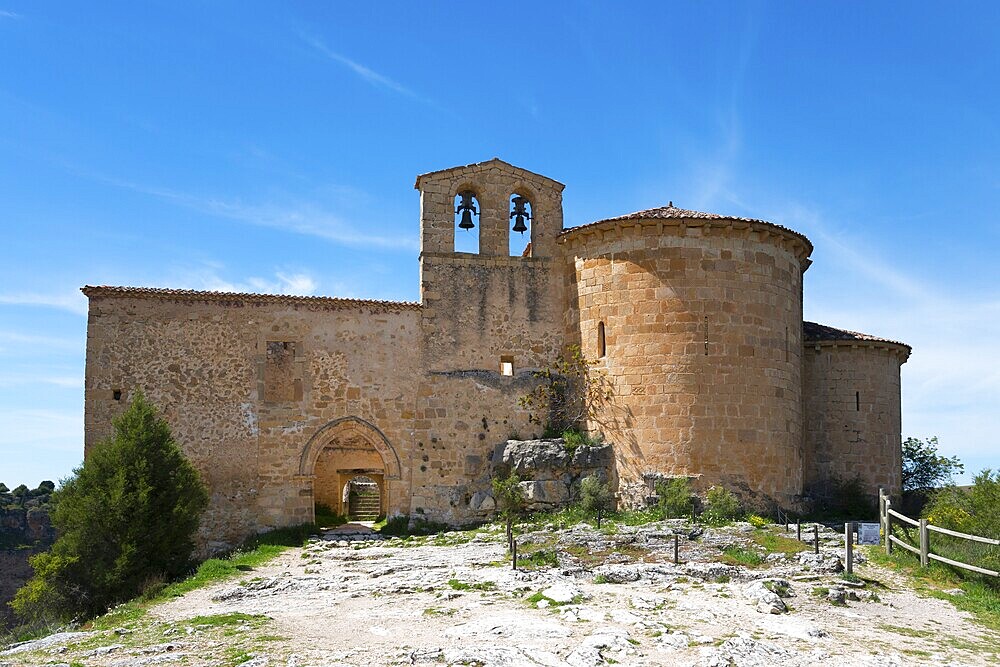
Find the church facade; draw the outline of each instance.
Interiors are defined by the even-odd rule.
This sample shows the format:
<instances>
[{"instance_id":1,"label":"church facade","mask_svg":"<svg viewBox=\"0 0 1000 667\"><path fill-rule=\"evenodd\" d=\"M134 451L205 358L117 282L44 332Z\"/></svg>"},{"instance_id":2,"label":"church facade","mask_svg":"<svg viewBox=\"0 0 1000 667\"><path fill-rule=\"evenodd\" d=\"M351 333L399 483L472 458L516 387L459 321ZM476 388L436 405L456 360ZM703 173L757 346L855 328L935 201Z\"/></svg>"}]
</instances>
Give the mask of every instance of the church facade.
<instances>
[{"instance_id":1,"label":"church facade","mask_svg":"<svg viewBox=\"0 0 1000 667\"><path fill-rule=\"evenodd\" d=\"M812 245L802 234L769 222L697 212L669 206L563 229L561 183L496 159L421 175L415 183L420 195L420 302L407 302L101 286L82 288L89 299L85 401L86 450L111 433L111 422L138 387L157 405L212 492L201 535L209 548L222 548L254 532L313 520L316 503L344 512L356 487L376 496L378 512L457 523L484 517L490 454L498 442L541 433L520 400L538 381L533 373L576 345L609 383L612 397L593 412L586 426L613 446L620 502L639 503L657 476L690 475L703 487L715 483L791 508L811 486L857 477L873 495L878 487L900 490L900 368L911 352L906 344L802 321L802 289ZM478 252L456 252L456 235L478 233Z\"/></svg>"}]
</instances>

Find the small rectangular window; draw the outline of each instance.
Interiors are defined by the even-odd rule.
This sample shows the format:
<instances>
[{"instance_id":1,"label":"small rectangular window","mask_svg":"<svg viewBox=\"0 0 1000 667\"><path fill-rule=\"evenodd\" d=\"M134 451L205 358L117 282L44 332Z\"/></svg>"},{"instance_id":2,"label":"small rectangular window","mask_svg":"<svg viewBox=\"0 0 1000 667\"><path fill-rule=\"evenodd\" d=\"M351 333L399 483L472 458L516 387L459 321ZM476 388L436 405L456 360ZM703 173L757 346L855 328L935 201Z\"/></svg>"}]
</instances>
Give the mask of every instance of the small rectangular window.
<instances>
[{"instance_id":1,"label":"small rectangular window","mask_svg":"<svg viewBox=\"0 0 1000 667\"><path fill-rule=\"evenodd\" d=\"M513 356L505 355L501 356L500 363L500 371L501 375L506 376L513 376L513 363L514 359Z\"/></svg>"},{"instance_id":2,"label":"small rectangular window","mask_svg":"<svg viewBox=\"0 0 1000 667\"><path fill-rule=\"evenodd\" d=\"M116 401L120 401L122 397L122 393L121 390L113 390L113 400Z\"/></svg>"}]
</instances>

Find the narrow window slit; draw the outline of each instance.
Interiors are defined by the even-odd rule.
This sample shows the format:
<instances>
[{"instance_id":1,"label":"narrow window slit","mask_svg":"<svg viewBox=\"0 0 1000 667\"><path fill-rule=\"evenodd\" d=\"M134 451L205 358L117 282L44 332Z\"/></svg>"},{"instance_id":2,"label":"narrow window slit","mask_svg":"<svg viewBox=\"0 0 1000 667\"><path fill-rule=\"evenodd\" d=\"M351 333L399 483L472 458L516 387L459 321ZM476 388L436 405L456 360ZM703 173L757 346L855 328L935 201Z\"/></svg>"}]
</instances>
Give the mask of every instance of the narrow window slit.
<instances>
[{"instance_id":1,"label":"narrow window slit","mask_svg":"<svg viewBox=\"0 0 1000 667\"><path fill-rule=\"evenodd\" d=\"M597 338L597 354L598 358L604 358L606 355L606 340L605 325L603 321L598 323Z\"/></svg>"},{"instance_id":2,"label":"narrow window slit","mask_svg":"<svg viewBox=\"0 0 1000 667\"><path fill-rule=\"evenodd\" d=\"M860 411L860 393L856 391L855 395L856 403L856 411Z\"/></svg>"}]
</instances>

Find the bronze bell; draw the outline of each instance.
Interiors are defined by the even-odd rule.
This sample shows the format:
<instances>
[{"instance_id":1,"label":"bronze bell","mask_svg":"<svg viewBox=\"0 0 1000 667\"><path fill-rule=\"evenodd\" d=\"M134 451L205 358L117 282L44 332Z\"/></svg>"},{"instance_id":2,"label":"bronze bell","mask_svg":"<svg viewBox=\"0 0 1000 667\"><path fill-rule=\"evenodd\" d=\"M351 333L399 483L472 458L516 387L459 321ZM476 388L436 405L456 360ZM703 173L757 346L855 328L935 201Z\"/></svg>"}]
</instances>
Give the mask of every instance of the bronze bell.
<instances>
[{"instance_id":1,"label":"bronze bell","mask_svg":"<svg viewBox=\"0 0 1000 667\"><path fill-rule=\"evenodd\" d=\"M458 226L462 229L467 230L474 228L474 224L472 220L472 214L477 212L475 204L473 202L474 193L470 191L466 191L459 194L461 201L459 205L456 209L456 213L461 212L462 214L461 220Z\"/></svg>"},{"instance_id":2,"label":"bronze bell","mask_svg":"<svg viewBox=\"0 0 1000 667\"><path fill-rule=\"evenodd\" d=\"M510 214L509 218L515 218L515 223L512 229L516 232L522 233L528 230L524 219L530 219L530 215L526 210L527 199L520 196L515 196L512 200L515 209Z\"/></svg>"}]
</instances>

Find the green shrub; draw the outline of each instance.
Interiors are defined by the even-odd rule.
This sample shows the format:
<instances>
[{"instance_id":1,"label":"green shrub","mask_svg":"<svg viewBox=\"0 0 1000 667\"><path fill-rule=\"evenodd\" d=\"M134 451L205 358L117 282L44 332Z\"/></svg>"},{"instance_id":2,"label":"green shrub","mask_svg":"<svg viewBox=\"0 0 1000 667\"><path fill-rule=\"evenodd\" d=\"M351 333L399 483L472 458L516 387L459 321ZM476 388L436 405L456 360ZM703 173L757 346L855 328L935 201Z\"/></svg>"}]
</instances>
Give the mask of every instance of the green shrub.
<instances>
[{"instance_id":1,"label":"green shrub","mask_svg":"<svg viewBox=\"0 0 1000 667\"><path fill-rule=\"evenodd\" d=\"M126 411L114 421L114 436L99 445L53 496L52 522L59 536L50 551L31 558L35 576L17 593L12 605L19 616L30 624L93 617L113 605L139 595L150 581L174 579L188 570L199 518L209 499L195 468L187 461L171 435L169 427L139 391Z\"/></svg>"},{"instance_id":2,"label":"green shrub","mask_svg":"<svg viewBox=\"0 0 1000 667\"><path fill-rule=\"evenodd\" d=\"M769 520L763 517L756 514L751 514L746 517L747 521L754 527L758 529L763 528L770 524Z\"/></svg>"},{"instance_id":3,"label":"green shrub","mask_svg":"<svg viewBox=\"0 0 1000 667\"><path fill-rule=\"evenodd\" d=\"M603 443L603 435L591 436L584 432L577 429L569 429L563 431L561 434L566 450L571 453L581 446L596 446Z\"/></svg>"},{"instance_id":4,"label":"green shrub","mask_svg":"<svg viewBox=\"0 0 1000 667\"><path fill-rule=\"evenodd\" d=\"M976 475L972 488L960 489L952 485L935 492L924 510L924 516L931 524L957 531L1000 540L1000 472L995 473L990 470L985 470ZM931 548L934 553L960 561L994 570L1000 570L1000 547L973 542L936 533L931 533ZM987 581L999 588L995 581Z\"/></svg>"},{"instance_id":5,"label":"green shrub","mask_svg":"<svg viewBox=\"0 0 1000 667\"><path fill-rule=\"evenodd\" d=\"M657 506L664 518L682 518L690 516L694 505L694 496L691 489L689 477L676 477L665 482L661 481L656 483L655 488L658 498Z\"/></svg>"},{"instance_id":6,"label":"green shrub","mask_svg":"<svg viewBox=\"0 0 1000 667\"><path fill-rule=\"evenodd\" d=\"M601 515L612 507L614 498L606 483L601 482L596 476L587 476L580 482L580 507L587 516L597 516L599 525Z\"/></svg>"},{"instance_id":7,"label":"green shrub","mask_svg":"<svg viewBox=\"0 0 1000 667\"><path fill-rule=\"evenodd\" d=\"M506 526L507 541L509 542L513 533L513 523L524 511L527 505L527 500L524 490L520 485L520 479L513 470L505 477L497 476L492 479L491 483L496 509L500 517L504 519Z\"/></svg>"},{"instance_id":8,"label":"green shrub","mask_svg":"<svg viewBox=\"0 0 1000 667\"><path fill-rule=\"evenodd\" d=\"M738 519L743 515L740 503L736 496L723 487L713 486L708 491L706 497L706 507L702 516L707 523L714 525L722 525Z\"/></svg>"}]
</instances>

